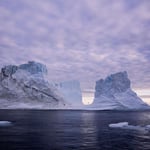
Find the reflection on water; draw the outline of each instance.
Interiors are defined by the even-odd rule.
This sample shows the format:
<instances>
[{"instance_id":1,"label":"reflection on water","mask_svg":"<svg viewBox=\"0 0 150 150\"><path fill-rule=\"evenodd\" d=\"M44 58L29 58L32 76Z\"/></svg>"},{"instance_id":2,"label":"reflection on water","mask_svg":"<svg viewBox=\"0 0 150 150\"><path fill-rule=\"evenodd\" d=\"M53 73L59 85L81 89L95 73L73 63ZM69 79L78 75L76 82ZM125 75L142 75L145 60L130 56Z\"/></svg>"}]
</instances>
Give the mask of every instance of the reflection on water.
<instances>
[{"instance_id":1,"label":"reflection on water","mask_svg":"<svg viewBox=\"0 0 150 150\"><path fill-rule=\"evenodd\" d=\"M90 148L96 147L97 144L98 146L97 131L97 127L95 123L96 123L95 118L95 113L92 113L84 112L80 115L82 116L81 131L82 136L83 134L82 139L82 146L84 146Z\"/></svg>"}]
</instances>

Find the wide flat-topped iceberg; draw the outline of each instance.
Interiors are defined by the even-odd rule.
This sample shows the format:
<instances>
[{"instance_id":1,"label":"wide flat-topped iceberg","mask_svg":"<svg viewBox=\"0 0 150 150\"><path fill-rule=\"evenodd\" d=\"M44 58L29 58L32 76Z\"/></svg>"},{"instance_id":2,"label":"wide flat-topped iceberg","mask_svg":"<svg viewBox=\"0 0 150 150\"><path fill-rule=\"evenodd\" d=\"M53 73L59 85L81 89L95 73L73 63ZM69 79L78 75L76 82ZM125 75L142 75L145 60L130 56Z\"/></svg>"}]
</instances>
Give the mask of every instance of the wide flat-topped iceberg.
<instances>
[{"instance_id":1,"label":"wide flat-topped iceberg","mask_svg":"<svg viewBox=\"0 0 150 150\"><path fill-rule=\"evenodd\" d=\"M1 69L0 76L0 108L4 108L11 109L17 108L44 109L60 109L64 108L68 106L68 104L62 96L58 89L55 87L50 85L46 79L45 80L45 76L47 73L47 69L45 65L36 62L30 61L30 62L18 66L12 65L6 66Z\"/></svg>"},{"instance_id":2,"label":"wide flat-topped iceberg","mask_svg":"<svg viewBox=\"0 0 150 150\"><path fill-rule=\"evenodd\" d=\"M88 106L88 109L95 110L135 110L146 109L150 109L150 107L139 98L136 93L132 90L130 85L130 81L128 78L127 72L125 70L124 72L120 72L118 73L112 74L105 79L101 79L97 81L96 82L95 90L95 94L94 103L93 101L92 105Z\"/></svg>"}]
</instances>

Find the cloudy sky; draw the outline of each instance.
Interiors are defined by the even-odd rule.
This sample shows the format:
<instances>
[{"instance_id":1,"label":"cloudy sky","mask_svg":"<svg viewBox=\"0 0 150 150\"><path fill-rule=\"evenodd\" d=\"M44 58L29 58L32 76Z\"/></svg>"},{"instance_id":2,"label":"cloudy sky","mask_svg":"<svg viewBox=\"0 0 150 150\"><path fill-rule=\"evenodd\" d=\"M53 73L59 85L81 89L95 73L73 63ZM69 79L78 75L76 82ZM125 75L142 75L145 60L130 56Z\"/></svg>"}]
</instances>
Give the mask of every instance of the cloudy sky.
<instances>
[{"instance_id":1,"label":"cloudy sky","mask_svg":"<svg viewBox=\"0 0 150 150\"><path fill-rule=\"evenodd\" d=\"M82 90L92 89L96 80L106 77L109 74L125 70L127 71L132 82L132 87L136 89L150 89L150 0L0 0L0 67L9 64L19 64L27 62L29 60L34 60L46 64L49 71L49 80L60 80L77 79L81 81Z\"/></svg>"}]
</instances>

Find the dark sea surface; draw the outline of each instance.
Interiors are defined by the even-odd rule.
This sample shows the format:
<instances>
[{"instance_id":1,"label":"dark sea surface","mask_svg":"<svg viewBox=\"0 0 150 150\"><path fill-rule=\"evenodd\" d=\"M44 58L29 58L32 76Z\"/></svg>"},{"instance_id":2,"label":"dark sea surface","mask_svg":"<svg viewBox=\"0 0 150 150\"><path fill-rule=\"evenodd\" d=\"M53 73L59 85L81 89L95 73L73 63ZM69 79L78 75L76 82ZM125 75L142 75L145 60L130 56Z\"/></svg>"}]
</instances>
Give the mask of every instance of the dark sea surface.
<instances>
[{"instance_id":1,"label":"dark sea surface","mask_svg":"<svg viewBox=\"0 0 150 150\"><path fill-rule=\"evenodd\" d=\"M146 125L150 124L150 112L146 111L138 112L127 112L99 111L72 111L68 110L64 111L60 110L56 111L47 111L43 110L39 111L35 110L0 110L0 121L5 120L13 122L11 126L0 126L0 150L73 150L71 149L80 150L150 150L150 132L146 133L141 131L129 130L110 128L107 126L111 123L123 122L126 121L133 125Z\"/></svg>"}]
</instances>

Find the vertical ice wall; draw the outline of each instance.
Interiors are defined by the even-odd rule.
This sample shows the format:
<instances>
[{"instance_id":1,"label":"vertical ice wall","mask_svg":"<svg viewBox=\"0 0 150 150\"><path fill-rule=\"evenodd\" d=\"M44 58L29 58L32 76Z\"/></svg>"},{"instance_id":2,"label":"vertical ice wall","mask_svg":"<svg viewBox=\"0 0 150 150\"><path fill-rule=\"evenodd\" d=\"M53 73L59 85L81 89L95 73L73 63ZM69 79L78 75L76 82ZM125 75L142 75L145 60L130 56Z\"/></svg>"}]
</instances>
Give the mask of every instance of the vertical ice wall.
<instances>
[{"instance_id":1,"label":"vertical ice wall","mask_svg":"<svg viewBox=\"0 0 150 150\"><path fill-rule=\"evenodd\" d=\"M73 107L77 107L78 105L78 107L83 106L82 99L82 94L80 86L80 82L76 80L72 80L70 81L66 81L58 83L53 84L60 90L60 91L64 97L65 100L70 103Z\"/></svg>"}]
</instances>

